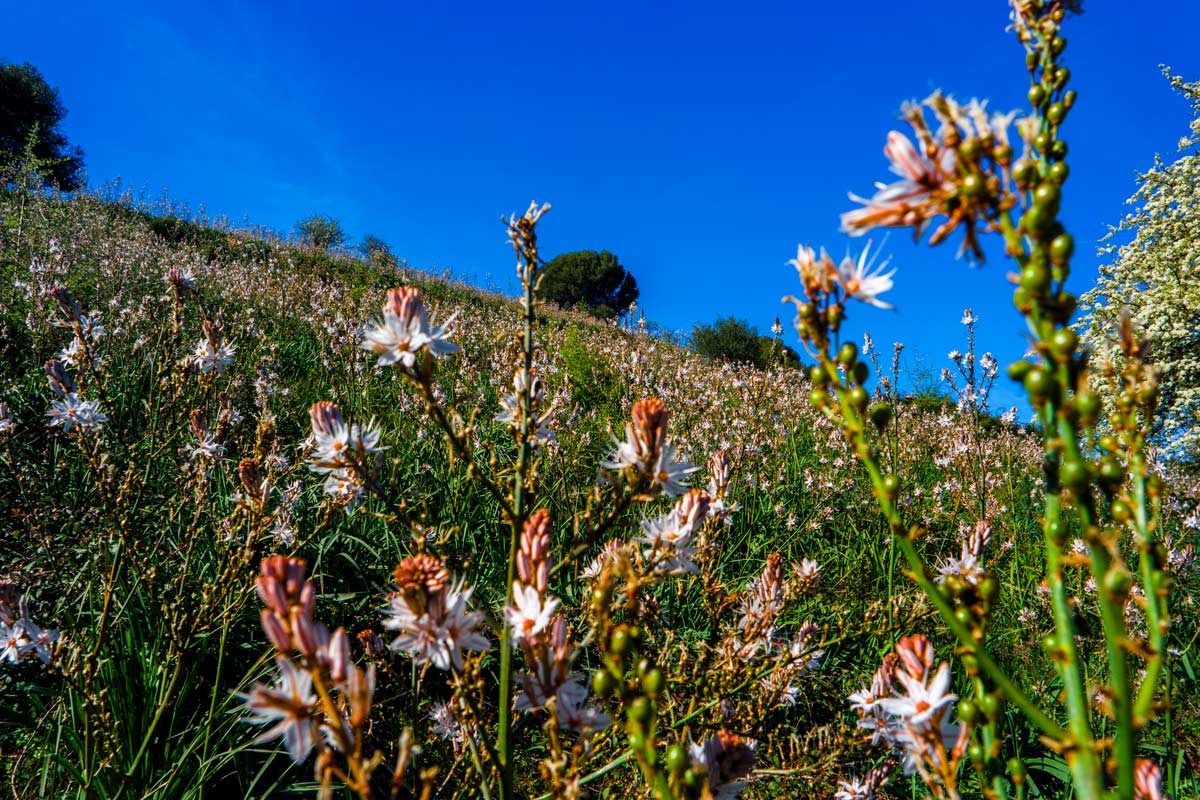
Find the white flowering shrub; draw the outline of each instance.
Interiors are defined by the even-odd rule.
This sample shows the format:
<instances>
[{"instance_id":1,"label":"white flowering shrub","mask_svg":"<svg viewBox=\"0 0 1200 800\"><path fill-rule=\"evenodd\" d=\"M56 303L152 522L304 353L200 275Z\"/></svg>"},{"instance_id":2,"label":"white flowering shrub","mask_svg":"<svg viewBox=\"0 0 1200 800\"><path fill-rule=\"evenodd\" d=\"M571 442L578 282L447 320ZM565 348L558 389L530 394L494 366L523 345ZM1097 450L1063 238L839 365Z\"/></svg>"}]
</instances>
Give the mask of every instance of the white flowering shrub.
<instances>
[{"instance_id":1,"label":"white flowering shrub","mask_svg":"<svg viewBox=\"0 0 1200 800\"><path fill-rule=\"evenodd\" d=\"M1080 326L1081 336L1099 359L1121 364L1124 360L1112 331L1124 310L1130 314L1148 348L1146 360L1158 369L1161 400L1157 438L1162 446L1193 461L1200 452L1200 428L1195 424L1200 408L1200 339L1197 332L1196 308L1200 306L1200 156L1194 150L1200 139L1200 83L1188 83L1167 71L1172 86L1192 102L1194 116L1190 135L1182 137L1178 148L1186 153L1169 164L1157 155L1150 170L1138 175L1139 187L1127 203L1136 207L1112 230L1101 252L1112 260L1101 266L1099 281L1080 298L1085 313Z\"/></svg>"}]
</instances>

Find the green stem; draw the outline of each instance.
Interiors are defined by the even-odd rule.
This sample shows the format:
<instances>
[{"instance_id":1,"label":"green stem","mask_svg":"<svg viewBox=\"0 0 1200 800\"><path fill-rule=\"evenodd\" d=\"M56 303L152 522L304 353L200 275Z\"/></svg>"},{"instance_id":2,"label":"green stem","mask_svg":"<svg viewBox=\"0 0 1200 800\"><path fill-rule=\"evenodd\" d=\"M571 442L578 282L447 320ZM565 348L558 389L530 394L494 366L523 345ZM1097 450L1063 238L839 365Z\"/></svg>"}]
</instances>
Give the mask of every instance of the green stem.
<instances>
[{"instance_id":1,"label":"green stem","mask_svg":"<svg viewBox=\"0 0 1200 800\"><path fill-rule=\"evenodd\" d=\"M525 256L523 275L524 293L523 356L524 378L521 389L521 412L517 462L513 480L510 544L505 592L506 606L511 604L519 539L531 499L525 489L532 451L530 437L533 420L532 395L535 310L536 252L531 241ZM506 623L502 628L500 664L498 751L500 758L500 800L513 800L513 742L511 734L512 716L512 652L510 627Z\"/></svg>"}]
</instances>

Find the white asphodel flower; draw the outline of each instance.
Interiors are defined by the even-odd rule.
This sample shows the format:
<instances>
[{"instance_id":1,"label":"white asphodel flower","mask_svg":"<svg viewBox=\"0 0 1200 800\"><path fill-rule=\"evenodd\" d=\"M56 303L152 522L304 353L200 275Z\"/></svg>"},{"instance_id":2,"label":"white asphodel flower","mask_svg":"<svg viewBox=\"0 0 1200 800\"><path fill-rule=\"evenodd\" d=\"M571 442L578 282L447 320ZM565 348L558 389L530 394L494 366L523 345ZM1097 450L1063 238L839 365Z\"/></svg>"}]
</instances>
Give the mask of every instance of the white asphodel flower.
<instances>
[{"instance_id":1,"label":"white asphodel flower","mask_svg":"<svg viewBox=\"0 0 1200 800\"><path fill-rule=\"evenodd\" d=\"M885 258L881 264L875 265L875 258L870 255L871 245L869 241L856 260L848 254L838 265L838 281L847 295L861 301L880 308L893 310L894 306L878 299L879 295L891 289L894 284L892 280L895 270L886 273L882 272L890 262L890 258Z\"/></svg>"},{"instance_id":2,"label":"white asphodel flower","mask_svg":"<svg viewBox=\"0 0 1200 800\"><path fill-rule=\"evenodd\" d=\"M513 592L513 605L505 607L505 614L513 632L512 639L514 646L529 640L547 628L560 601L548 595L544 601L535 588L514 583Z\"/></svg>"},{"instance_id":3,"label":"white asphodel flower","mask_svg":"<svg viewBox=\"0 0 1200 800\"><path fill-rule=\"evenodd\" d=\"M431 325L419 289L411 286L388 290L387 297L383 307L383 320L372 323L365 331L362 348L379 355L378 366L387 366L398 363L405 369L413 370L418 355L423 348L436 357L441 357L458 351L459 347L448 340L450 332L449 325L456 315L452 315L445 325Z\"/></svg>"},{"instance_id":4,"label":"white asphodel flower","mask_svg":"<svg viewBox=\"0 0 1200 800\"><path fill-rule=\"evenodd\" d=\"M904 671L898 671L895 677L903 686L906 693L897 697L885 698L878 701L883 710L913 726L920 726L927 723L944 708L954 703L958 696L949 692L950 678L949 665L943 662L928 684Z\"/></svg>"}]
</instances>

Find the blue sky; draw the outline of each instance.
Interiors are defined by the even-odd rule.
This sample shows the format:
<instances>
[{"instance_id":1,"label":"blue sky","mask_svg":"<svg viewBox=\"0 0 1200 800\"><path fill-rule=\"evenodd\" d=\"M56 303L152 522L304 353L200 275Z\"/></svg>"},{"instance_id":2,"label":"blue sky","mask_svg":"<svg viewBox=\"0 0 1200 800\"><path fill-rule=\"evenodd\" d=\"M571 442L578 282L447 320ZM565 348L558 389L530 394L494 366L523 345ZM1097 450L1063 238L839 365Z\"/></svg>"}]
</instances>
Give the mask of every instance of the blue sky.
<instances>
[{"instance_id":1,"label":"blue sky","mask_svg":"<svg viewBox=\"0 0 1200 800\"><path fill-rule=\"evenodd\" d=\"M730 314L767 331L776 315L792 319L778 298L798 288L788 261L801 241L841 254L852 243L837 232L848 190L864 193L889 174L880 149L902 102L940 88L960 98L987 97L995 109L1023 108L1026 81L1021 48L1006 32L1005 2L692 3L172 3L115 1L21 5L8 9L1 59L32 62L57 86L70 112L64 128L85 149L91 183L116 179L232 219L284 230L311 211L335 215L354 237L376 233L417 268L452 270L503 287L511 284L512 262L498 219L536 199L554 203L541 237L547 255L584 248L613 250L638 278L645 312L672 329ZM1156 152L1172 158L1190 112L1158 72L1164 62L1192 81L1200 78L1200 5L1192 2L1089 0L1086 14L1069 23L1067 58L1080 99L1066 126L1072 173L1064 194L1065 219L1079 242L1074 274L1078 290L1095 277L1093 244L1126 210L1123 204ZM886 242L897 270L893 312L853 308L851 330L869 329L878 344L902 340L935 371L946 365L945 352L963 346L962 310L969 305L981 318L978 340L1004 363L1022 354L1023 340L1000 258L977 270L954 260L954 246L931 250L898 231ZM1016 395L1004 385L995 400L1008 405Z\"/></svg>"}]
</instances>

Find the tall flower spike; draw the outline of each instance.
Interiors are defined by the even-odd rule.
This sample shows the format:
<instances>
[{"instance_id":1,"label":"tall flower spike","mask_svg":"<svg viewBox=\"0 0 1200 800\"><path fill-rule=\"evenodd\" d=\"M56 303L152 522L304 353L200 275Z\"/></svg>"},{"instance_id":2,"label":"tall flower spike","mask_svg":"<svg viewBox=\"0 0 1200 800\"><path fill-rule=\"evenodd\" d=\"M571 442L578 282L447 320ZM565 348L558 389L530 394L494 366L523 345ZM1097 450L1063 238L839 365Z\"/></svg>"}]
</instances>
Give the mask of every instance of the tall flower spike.
<instances>
[{"instance_id":1,"label":"tall flower spike","mask_svg":"<svg viewBox=\"0 0 1200 800\"><path fill-rule=\"evenodd\" d=\"M667 440L668 411L660 398L649 398L635 402L632 411L632 421L625 424L626 437L624 441L614 439L616 450L610 461L603 463L606 468L624 471L631 470L649 478L653 486L659 486L666 495L676 496L685 492L687 477L699 468L689 463L675 461L675 449Z\"/></svg>"},{"instance_id":2,"label":"tall flower spike","mask_svg":"<svg viewBox=\"0 0 1200 800\"><path fill-rule=\"evenodd\" d=\"M534 587L539 594L546 594L550 565L551 519L548 509L538 509L526 521L521 535L517 557L518 573L523 584Z\"/></svg>"},{"instance_id":3,"label":"tall flower spike","mask_svg":"<svg viewBox=\"0 0 1200 800\"><path fill-rule=\"evenodd\" d=\"M418 665L428 663L444 670L463 668L462 651L467 650L484 651L491 645L476 629L484 616L479 612L469 611L467 606L472 592L461 578L452 584L449 573L438 559L428 555L406 557L396 568L393 576L398 588L389 598L388 614L382 625L399 633L390 646L392 650L408 653Z\"/></svg>"}]
</instances>

